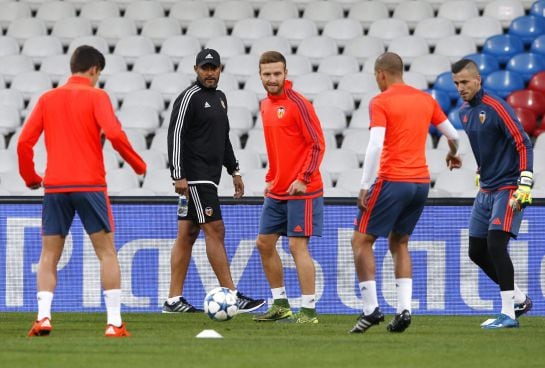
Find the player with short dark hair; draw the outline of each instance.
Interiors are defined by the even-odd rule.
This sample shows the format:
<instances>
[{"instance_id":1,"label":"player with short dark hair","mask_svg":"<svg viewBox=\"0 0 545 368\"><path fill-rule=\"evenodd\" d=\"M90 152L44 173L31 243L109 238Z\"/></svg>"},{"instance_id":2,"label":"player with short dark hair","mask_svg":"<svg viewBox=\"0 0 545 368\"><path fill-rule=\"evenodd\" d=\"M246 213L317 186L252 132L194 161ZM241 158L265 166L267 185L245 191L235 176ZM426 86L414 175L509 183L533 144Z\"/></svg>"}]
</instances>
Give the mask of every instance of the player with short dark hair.
<instances>
[{"instance_id":1,"label":"player with short dark hair","mask_svg":"<svg viewBox=\"0 0 545 368\"><path fill-rule=\"evenodd\" d=\"M450 150L445 158L449 169L461 167L461 160L457 153L458 134L437 103L430 95L405 84L403 80L403 61L397 54L388 52L379 56L375 63L375 77L381 92L370 103L370 141L367 148L358 202L359 213L356 220L352 242L356 270L363 302L363 311L350 333L361 333L383 321L384 317L378 304L375 277L375 264L373 245L379 236L388 237L390 251L393 258L396 281L397 301L396 315L386 328L391 332L402 332L411 324L412 266L408 247L409 239L422 213L429 189L430 178L425 156L426 141L430 123L435 126L448 138ZM378 165L379 167L377 178L372 185Z\"/></svg>"},{"instance_id":2,"label":"player with short dark hair","mask_svg":"<svg viewBox=\"0 0 545 368\"><path fill-rule=\"evenodd\" d=\"M323 224L323 185L319 169L325 149L324 139L320 123L311 103L292 89L292 83L287 78L286 59L282 54L275 51L268 51L261 55L259 65L260 77L268 97L261 102L261 113L269 163L265 181L264 200L257 243L265 273L271 288L274 302L270 309L264 314L253 317L257 321L268 321L285 320L297 323L319 323L315 306L315 267L308 248L310 236L321 236ZM302 295L300 312L292 314L284 285L282 264L276 248L276 243L281 235L287 235L290 249L296 265Z\"/></svg>"},{"instance_id":3,"label":"player with short dark hair","mask_svg":"<svg viewBox=\"0 0 545 368\"><path fill-rule=\"evenodd\" d=\"M102 132L137 174L145 174L146 164L132 148L115 115L110 99L103 89L94 88L105 65L104 56L91 46L80 46L73 53L70 63L73 74L66 84L45 93L41 96L22 130L17 147L20 174L29 188L36 189L43 185L45 190L42 215L42 249L37 274L38 317L28 335L33 336L49 335L51 328L51 304L57 281L57 266L63 250L65 240L76 212L90 238L100 262L100 272L107 313L107 327L104 336L111 337L131 336L122 322L120 313L121 293L120 271L114 244L114 225L106 186L101 137ZM47 165L43 179L35 170L33 159L33 148L43 131L45 138L45 145L47 153Z\"/></svg>"},{"instance_id":4,"label":"player with short dark hair","mask_svg":"<svg viewBox=\"0 0 545 368\"><path fill-rule=\"evenodd\" d=\"M531 143L521 124L510 106L503 100L483 90L477 65L472 60L462 59L452 65L453 81L464 103L459 110L460 119L469 138L478 167L480 182L480 189L474 202L469 223L469 256L473 262L479 266L490 279L499 285L502 303L501 314L492 323L482 326L487 329L519 327L518 317L532 309L532 301L514 284L514 268L507 248L510 237L517 237L523 214L523 209L532 202L531 191L533 184L533 153Z\"/></svg>"},{"instance_id":5,"label":"player with short dark hair","mask_svg":"<svg viewBox=\"0 0 545 368\"><path fill-rule=\"evenodd\" d=\"M199 311L182 296L183 286L188 269L193 246L202 228L205 235L207 256L221 286L235 290L224 245L225 230L217 191L223 165L232 176L235 190L234 198L241 198L244 193L244 186L229 137L229 122L227 112L227 101L224 93L217 89L221 70L220 55L214 49L204 49L197 54L194 69L197 76L197 81L181 93L174 102L168 130L168 151L170 170L175 192L186 197L188 201L188 213L178 217L178 232L171 254L171 276L169 296L163 307L163 313L175 313L194 312ZM266 302L261 299L252 299L237 291L239 312L248 312L258 309Z\"/></svg>"}]
</instances>

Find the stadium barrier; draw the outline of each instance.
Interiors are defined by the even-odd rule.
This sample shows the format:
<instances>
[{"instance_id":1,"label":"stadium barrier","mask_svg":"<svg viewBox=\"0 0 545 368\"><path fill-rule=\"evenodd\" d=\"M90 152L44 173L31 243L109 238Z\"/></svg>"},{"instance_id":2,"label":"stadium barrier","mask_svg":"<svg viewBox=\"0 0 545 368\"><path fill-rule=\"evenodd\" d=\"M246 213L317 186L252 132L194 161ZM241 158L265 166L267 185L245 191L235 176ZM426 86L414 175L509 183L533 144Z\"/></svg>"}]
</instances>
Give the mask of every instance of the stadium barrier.
<instances>
[{"instance_id":1,"label":"stadium barrier","mask_svg":"<svg viewBox=\"0 0 545 368\"><path fill-rule=\"evenodd\" d=\"M490 314L502 308L498 288L468 259L468 222L472 199L430 199L409 244L413 262L413 312L417 314ZM158 312L168 292L170 272L170 251L176 235L176 197L111 197L116 227L115 240L122 271L123 311ZM0 312L36 310L36 270L40 252L41 197L0 197ZM317 270L317 308L320 313L360 313L361 303L355 274L350 241L356 212L355 199L328 198L325 205L323 238L312 238L310 248ZM247 198L237 202L227 199L223 201L222 211L226 226L226 247L235 284L248 296L271 298L255 244L258 228L262 199ZM53 311L104 311L104 306L99 279L99 265L88 237L77 217L66 240L65 250L59 264L58 284L53 305ZM518 239L510 241L510 249L516 272L516 282L534 301L533 315L545 315L545 200L536 200L535 204L527 209ZM194 246L192 260L185 284L184 297L200 307L206 291L218 285L207 259L202 233ZM380 239L375 246L379 303L385 313L393 313L396 299L392 261L385 239ZM294 308L300 305L297 276L285 237L277 246L284 265L287 293Z\"/></svg>"}]
</instances>

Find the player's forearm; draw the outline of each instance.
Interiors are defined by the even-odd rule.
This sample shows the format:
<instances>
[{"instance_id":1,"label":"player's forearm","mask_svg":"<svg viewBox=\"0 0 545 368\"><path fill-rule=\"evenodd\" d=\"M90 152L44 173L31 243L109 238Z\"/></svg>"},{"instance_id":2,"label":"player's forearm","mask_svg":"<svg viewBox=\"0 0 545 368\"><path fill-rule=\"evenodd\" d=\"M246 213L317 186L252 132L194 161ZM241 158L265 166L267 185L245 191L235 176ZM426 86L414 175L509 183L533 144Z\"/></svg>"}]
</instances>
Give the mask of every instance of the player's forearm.
<instances>
[{"instance_id":1,"label":"player's forearm","mask_svg":"<svg viewBox=\"0 0 545 368\"><path fill-rule=\"evenodd\" d=\"M370 138L368 146L366 152L360 188L363 189L369 189L376 176L378 168L383 147L384 138L385 134L385 128L381 127L376 127L371 129Z\"/></svg>"},{"instance_id":2,"label":"player's forearm","mask_svg":"<svg viewBox=\"0 0 545 368\"><path fill-rule=\"evenodd\" d=\"M438 125L437 124L437 129L447 138L450 152L450 154L454 156L458 153L459 143L459 135L457 131L448 119Z\"/></svg>"}]
</instances>

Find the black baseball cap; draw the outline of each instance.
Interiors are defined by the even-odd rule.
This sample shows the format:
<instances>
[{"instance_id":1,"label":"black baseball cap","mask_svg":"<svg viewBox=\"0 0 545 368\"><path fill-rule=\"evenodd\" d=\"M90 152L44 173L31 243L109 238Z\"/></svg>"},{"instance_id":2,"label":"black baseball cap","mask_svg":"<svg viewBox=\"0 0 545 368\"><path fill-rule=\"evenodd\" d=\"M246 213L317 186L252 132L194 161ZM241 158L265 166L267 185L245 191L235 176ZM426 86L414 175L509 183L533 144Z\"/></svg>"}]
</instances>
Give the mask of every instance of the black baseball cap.
<instances>
[{"instance_id":1,"label":"black baseball cap","mask_svg":"<svg viewBox=\"0 0 545 368\"><path fill-rule=\"evenodd\" d=\"M197 54L196 59L196 65L198 66L202 66L206 64L211 64L217 67L221 65L220 57L217 51L213 49L207 49L209 48L205 49L204 49Z\"/></svg>"}]
</instances>

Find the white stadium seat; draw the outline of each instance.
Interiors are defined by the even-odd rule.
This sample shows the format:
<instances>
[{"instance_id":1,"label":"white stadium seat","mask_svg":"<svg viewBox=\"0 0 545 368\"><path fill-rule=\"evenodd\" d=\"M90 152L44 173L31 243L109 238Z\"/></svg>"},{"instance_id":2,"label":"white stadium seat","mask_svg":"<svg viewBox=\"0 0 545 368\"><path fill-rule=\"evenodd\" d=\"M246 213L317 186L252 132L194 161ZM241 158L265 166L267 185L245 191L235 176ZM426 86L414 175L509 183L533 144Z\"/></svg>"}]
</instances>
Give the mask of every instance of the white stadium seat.
<instances>
[{"instance_id":1,"label":"white stadium seat","mask_svg":"<svg viewBox=\"0 0 545 368\"><path fill-rule=\"evenodd\" d=\"M78 17L71 17L69 18L65 18L58 20L54 23L51 35L56 37L62 42L63 46L67 46L75 39L79 37L90 36L92 35L92 27L90 21L84 18Z\"/></svg>"},{"instance_id":2,"label":"white stadium seat","mask_svg":"<svg viewBox=\"0 0 545 368\"><path fill-rule=\"evenodd\" d=\"M236 106L245 107L254 116L258 113L259 109L259 102L254 92L247 90L231 90L224 92L226 96L227 101L229 108L228 110Z\"/></svg>"},{"instance_id":3,"label":"white stadium seat","mask_svg":"<svg viewBox=\"0 0 545 368\"><path fill-rule=\"evenodd\" d=\"M501 22L503 28L508 28L512 20L520 16L525 15L525 10L523 4L518 0L496 0L488 2L484 9L483 15L489 17L495 18Z\"/></svg>"},{"instance_id":4,"label":"white stadium seat","mask_svg":"<svg viewBox=\"0 0 545 368\"><path fill-rule=\"evenodd\" d=\"M281 53L284 55L292 54L290 42L285 38L281 36L268 36L263 38L258 39L253 42L251 48L250 53L259 56L264 52L273 50Z\"/></svg>"},{"instance_id":5,"label":"white stadium seat","mask_svg":"<svg viewBox=\"0 0 545 368\"><path fill-rule=\"evenodd\" d=\"M191 80L186 76L179 73L172 72L174 73L168 73L156 75L151 81L150 90L155 90L161 93L165 101L173 100L178 95L186 88L191 84Z\"/></svg>"},{"instance_id":6,"label":"white stadium seat","mask_svg":"<svg viewBox=\"0 0 545 368\"><path fill-rule=\"evenodd\" d=\"M334 83L336 83L346 75L349 74L358 73L360 68L359 64L357 60L354 56L346 55L334 55L325 57L319 64L318 67L318 72L326 74L330 76Z\"/></svg>"},{"instance_id":7,"label":"white stadium seat","mask_svg":"<svg viewBox=\"0 0 545 368\"><path fill-rule=\"evenodd\" d=\"M55 55L59 55L63 53L63 47L61 41L57 37L53 36L37 36L26 39L24 43L21 54L25 55L31 58L35 64L40 64L43 59L49 56Z\"/></svg>"},{"instance_id":8,"label":"white stadium seat","mask_svg":"<svg viewBox=\"0 0 545 368\"><path fill-rule=\"evenodd\" d=\"M371 36L361 36L363 37L358 37L348 42L344 47L343 54L353 56L362 64L371 56L375 56L381 54L386 50L384 42L379 38Z\"/></svg>"},{"instance_id":9,"label":"white stadium seat","mask_svg":"<svg viewBox=\"0 0 545 368\"><path fill-rule=\"evenodd\" d=\"M167 168L167 162L165 154L155 150L144 150L138 152L147 165L147 169L150 170L163 169ZM166 153L167 148L165 145L164 150Z\"/></svg>"},{"instance_id":10,"label":"white stadium seat","mask_svg":"<svg viewBox=\"0 0 545 368\"><path fill-rule=\"evenodd\" d=\"M336 2L332 1L313 1L307 4L303 12L303 18L309 19L313 21L317 24L318 28L321 29L329 22L336 19L341 19L343 16L343 10L341 6Z\"/></svg>"},{"instance_id":11,"label":"white stadium seat","mask_svg":"<svg viewBox=\"0 0 545 368\"><path fill-rule=\"evenodd\" d=\"M21 117L18 109L12 106L0 105L0 135L6 135L14 132L21 124Z\"/></svg>"},{"instance_id":12,"label":"white stadium seat","mask_svg":"<svg viewBox=\"0 0 545 368\"><path fill-rule=\"evenodd\" d=\"M403 1L398 4L394 9L393 18L402 20L406 22L410 29L414 29L418 22L424 19L429 18L434 16L434 11L432 5L425 1Z\"/></svg>"},{"instance_id":13,"label":"white stadium seat","mask_svg":"<svg viewBox=\"0 0 545 368\"><path fill-rule=\"evenodd\" d=\"M225 71L235 76L240 83L244 83L250 76L257 75L259 72L259 56L252 54L246 54L244 55L236 55L230 58L225 64Z\"/></svg>"},{"instance_id":14,"label":"white stadium seat","mask_svg":"<svg viewBox=\"0 0 545 368\"><path fill-rule=\"evenodd\" d=\"M159 126L159 117L154 108L147 106L127 106L120 109L116 114L124 129L134 129L146 135L154 132Z\"/></svg>"},{"instance_id":15,"label":"white stadium seat","mask_svg":"<svg viewBox=\"0 0 545 368\"><path fill-rule=\"evenodd\" d=\"M261 80L259 75L256 74L249 77L244 84L244 88L245 90L249 90L255 93L259 101L266 97L267 93L264 88ZM224 75L229 73L222 73L222 75L220 78L220 83L223 79ZM292 77L291 74L291 68L289 72L290 74L290 78Z\"/></svg>"},{"instance_id":16,"label":"white stadium seat","mask_svg":"<svg viewBox=\"0 0 545 368\"><path fill-rule=\"evenodd\" d=\"M456 32L455 27L452 21L445 18L438 17L434 18L428 18L421 21L417 24L413 35L424 38L430 46L435 46L438 41L444 38L455 35Z\"/></svg>"},{"instance_id":17,"label":"white stadium seat","mask_svg":"<svg viewBox=\"0 0 545 368\"><path fill-rule=\"evenodd\" d=\"M245 134L252 128L253 122L251 111L247 107L241 106L233 106L229 105L228 112L228 116L230 128L230 132L233 132L239 136ZM229 98L227 101L229 102Z\"/></svg>"},{"instance_id":18,"label":"white stadium seat","mask_svg":"<svg viewBox=\"0 0 545 368\"><path fill-rule=\"evenodd\" d=\"M380 39L388 46L392 40L400 37L409 35L409 30L408 26L406 22L402 20L393 18L389 18L387 19L379 19L372 23L369 29L368 34L370 36L374 36Z\"/></svg>"},{"instance_id":19,"label":"white stadium seat","mask_svg":"<svg viewBox=\"0 0 545 368\"><path fill-rule=\"evenodd\" d=\"M472 37L461 35L456 35L452 36L446 37L437 42L434 52L436 54L447 56L451 62L455 62L467 55L477 52L477 46L475 42Z\"/></svg>"},{"instance_id":20,"label":"white stadium seat","mask_svg":"<svg viewBox=\"0 0 545 368\"><path fill-rule=\"evenodd\" d=\"M313 106L333 106L340 109L346 117L347 116L351 115L355 108L355 103L353 98L350 92L340 89L335 89L333 90L328 90L321 92L317 94L313 101Z\"/></svg>"},{"instance_id":21,"label":"white stadium seat","mask_svg":"<svg viewBox=\"0 0 545 368\"><path fill-rule=\"evenodd\" d=\"M363 28L360 22L354 19L346 18L341 19L336 19L329 22L325 24L323 31L323 35L331 38L335 41L337 45L345 47L346 43L356 38L363 36Z\"/></svg>"},{"instance_id":22,"label":"white stadium seat","mask_svg":"<svg viewBox=\"0 0 545 368\"><path fill-rule=\"evenodd\" d=\"M21 73L34 71L34 65L30 57L23 55L16 54L14 55L9 55L0 57L0 67L1 73L6 82L11 83L13 77Z\"/></svg>"},{"instance_id":23,"label":"white stadium seat","mask_svg":"<svg viewBox=\"0 0 545 368\"><path fill-rule=\"evenodd\" d=\"M135 22L131 19L122 17L114 17L110 18L107 18L100 21L96 34L96 35L104 38L107 42L109 46L114 46L121 39L128 37L137 35L137 30Z\"/></svg>"},{"instance_id":24,"label":"white stadium seat","mask_svg":"<svg viewBox=\"0 0 545 368\"><path fill-rule=\"evenodd\" d=\"M217 89L224 91L234 90L238 90L239 88L239 84L237 78L233 75L227 72L222 72L218 83Z\"/></svg>"},{"instance_id":25,"label":"white stadium seat","mask_svg":"<svg viewBox=\"0 0 545 368\"><path fill-rule=\"evenodd\" d=\"M209 16L209 11L208 7L205 2L197 1L176 1L170 9L169 16L179 21L182 27L187 28L193 19L205 18Z\"/></svg>"},{"instance_id":26,"label":"white stadium seat","mask_svg":"<svg viewBox=\"0 0 545 368\"><path fill-rule=\"evenodd\" d=\"M403 73L403 79L406 84L418 89L423 90L428 88L428 82L426 78L426 76L421 73L412 71L408 71Z\"/></svg>"},{"instance_id":27,"label":"white stadium seat","mask_svg":"<svg viewBox=\"0 0 545 368\"><path fill-rule=\"evenodd\" d=\"M321 73L308 73L296 77L293 81L293 88L297 91L304 95L307 99L311 100L319 93L324 91L333 89L333 82L329 76L325 74Z\"/></svg>"},{"instance_id":28,"label":"white stadium seat","mask_svg":"<svg viewBox=\"0 0 545 368\"><path fill-rule=\"evenodd\" d=\"M24 107L24 100L22 94L18 91L14 89L0 89L0 106L9 106L14 108L21 112Z\"/></svg>"},{"instance_id":29,"label":"white stadium seat","mask_svg":"<svg viewBox=\"0 0 545 368\"><path fill-rule=\"evenodd\" d=\"M361 186L362 169L356 168L352 168L341 173L338 177L337 182L335 187L348 193L347 197L348 196L357 197L359 194Z\"/></svg>"},{"instance_id":30,"label":"white stadium seat","mask_svg":"<svg viewBox=\"0 0 545 368\"><path fill-rule=\"evenodd\" d=\"M332 180L336 181L339 177L340 174L348 170L355 169L359 167L356 153L353 151L340 148L342 149L330 150L325 152L322 163L320 169L328 172L331 176Z\"/></svg>"},{"instance_id":31,"label":"white stadium seat","mask_svg":"<svg viewBox=\"0 0 545 368\"><path fill-rule=\"evenodd\" d=\"M46 2L40 5L38 9L36 14L36 18L43 20L48 28L51 28L58 21L66 18L75 17L76 13L75 7L71 3L64 1L49 1L51 2Z\"/></svg>"},{"instance_id":32,"label":"white stadium seat","mask_svg":"<svg viewBox=\"0 0 545 368\"><path fill-rule=\"evenodd\" d=\"M336 187L324 187L324 197L331 198L335 197L336 198L341 198L350 197L354 196L348 191L344 189Z\"/></svg>"},{"instance_id":33,"label":"white stadium seat","mask_svg":"<svg viewBox=\"0 0 545 368\"><path fill-rule=\"evenodd\" d=\"M342 143L341 148L354 151L357 155L359 163L363 164L365 157L366 150L369 142L370 136L370 131L365 129L361 129L359 130L354 130L344 136Z\"/></svg>"},{"instance_id":34,"label":"white stadium seat","mask_svg":"<svg viewBox=\"0 0 545 368\"><path fill-rule=\"evenodd\" d=\"M18 171L18 158L16 152L9 150L5 150L4 144L6 144L2 138L0 145L0 174L12 171Z\"/></svg>"},{"instance_id":35,"label":"white stadium seat","mask_svg":"<svg viewBox=\"0 0 545 368\"><path fill-rule=\"evenodd\" d=\"M7 29L8 27L14 20L24 18L31 18L31 12L30 8L26 2L12 1L7 1L1 3L2 10L0 13L0 29Z\"/></svg>"},{"instance_id":36,"label":"white stadium seat","mask_svg":"<svg viewBox=\"0 0 545 368\"><path fill-rule=\"evenodd\" d=\"M326 57L336 55L338 54L338 49L337 45L334 40L328 37L322 36L314 36L302 40L297 49L297 54L302 55L307 57L313 65L318 65L321 60Z\"/></svg>"},{"instance_id":37,"label":"white stadium seat","mask_svg":"<svg viewBox=\"0 0 545 368\"><path fill-rule=\"evenodd\" d=\"M55 55L49 56L43 59L40 66L40 71L46 73L54 84L57 84L64 80L67 76L71 75L70 64L70 54L62 54L60 55Z\"/></svg>"},{"instance_id":38,"label":"white stadium seat","mask_svg":"<svg viewBox=\"0 0 545 368\"><path fill-rule=\"evenodd\" d=\"M232 0L226 0L218 3L215 9L214 13L214 17L218 18L224 21L228 28L232 28L236 22L240 20L254 17L254 10L250 3L246 1Z\"/></svg>"},{"instance_id":39,"label":"white stadium seat","mask_svg":"<svg viewBox=\"0 0 545 368\"><path fill-rule=\"evenodd\" d=\"M110 54L105 54L105 63L106 61L105 67L102 71L99 78L100 82L104 82L111 76L123 72L127 72L128 70L127 61L126 63L125 58L120 55Z\"/></svg>"},{"instance_id":40,"label":"white stadium seat","mask_svg":"<svg viewBox=\"0 0 545 368\"><path fill-rule=\"evenodd\" d=\"M206 42L205 48L215 49L219 54L221 58L222 63L226 64L225 63L231 56L245 54L245 46L241 39L235 36L219 36L211 39Z\"/></svg>"},{"instance_id":41,"label":"white stadium seat","mask_svg":"<svg viewBox=\"0 0 545 368\"><path fill-rule=\"evenodd\" d=\"M369 128L370 121L368 105L366 106L361 106L355 110L350 119L349 128L345 130L344 136L346 137L353 133L353 132L357 132L361 130L368 130Z\"/></svg>"},{"instance_id":42,"label":"white stadium seat","mask_svg":"<svg viewBox=\"0 0 545 368\"><path fill-rule=\"evenodd\" d=\"M334 134L340 134L346 127L346 119L345 115L341 109L335 106L319 105L314 107L317 116L321 124L322 129L325 131L330 131Z\"/></svg>"},{"instance_id":43,"label":"white stadium seat","mask_svg":"<svg viewBox=\"0 0 545 368\"><path fill-rule=\"evenodd\" d=\"M146 82L151 82L152 79L157 75L174 72L174 64L168 56L161 54L146 54L138 57L134 63L133 67L133 71L139 73L143 75Z\"/></svg>"},{"instance_id":44,"label":"white stadium seat","mask_svg":"<svg viewBox=\"0 0 545 368\"><path fill-rule=\"evenodd\" d=\"M170 176L170 169L159 169L157 170L148 170L145 176L142 186L143 189L147 189L153 191L156 195L169 196L167 195L173 196L175 195L174 188L172 184L172 180Z\"/></svg>"},{"instance_id":45,"label":"white stadium seat","mask_svg":"<svg viewBox=\"0 0 545 368\"><path fill-rule=\"evenodd\" d=\"M82 18L88 19L94 27L98 27L101 21L108 18L114 18L120 16L120 10L118 6L115 2L109 1L92 1L86 3L82 8L79 16Z\"/></svg>"},{"instance_id":46,"label":"white stadium seat","mask_svg":"<svg viewBox=\"0 0 545 368\"><path fill-rule=\"evenodd\" d=\"M146 83L144 77L140 73L130 72L120 72L112 75L108 77L104 85L104 89L112 92L120 99L124 98L126 94L132 91L142 90L146 88Z\"/></svg>"},{"instance_id":47,"label":"white stadium seat","mask_svg":"<svg viewBox=\"0 0 545 368\"><path fill-rule=\"evenodd\" d=\"M251 149L259 153L262 163L267 163L267 153L264 135L263 131L255 128L248 132L248 137L246 142L245 149Z\"/></svg>"},{"instance_id":48,"label":"white stadium seat","mask_svg":"<svg viewBox=\"0 0 545 368\"><path fill-rule=\"evenodd\" d=\"M462 26L461 35L465 35L473 38L477 45L478 46L482 46L485 40L489 37L497 34L501 34L503 31L500 21L494 18L483 16L479 17L476 17L466 20Z\"/></svg>"},{"instance_id":49,"label":"white stadium seat","mask_svg":"<svg viewBox=\"0 0 545 368\"><path fill-rule=\"evenodd\" d=\"M189 25L186 32L187 35L195 37L199 40L200 44L204 46L209 39L216 37L227 35L227 29L225 24L222 20L215 18L201 18L193 20Z\"/></svg>"},{"instance_id":50,"label":"white stadium seat","mask_svg":"<svg viewBox=\"0 0 545 368\"><path fill-rule=\"evenodd\" d=\"M43 36L47 35L47 29L44 21L40 19L34 18L19 18L12 21L9 25L7 30L6 35L15 38L19 44L19 45L23 45L26 40L32 37L39 36Z\"/></svg>"},{"instance_id":51,"label":"white stadium seat","mask_svg":"<svg viewBox=\"0 0 545 368\"><path fill-rule=\"evenodd\" d=\"M250 46L255 40L273 35L273 29L271 24L268 20L262 19L252 18L241 20L235 23L231 35L237 37L242 40L245 46Z\"/></svg>"},{"instance_id":52,"label":"white stadium seat","mask_svg":"<svg viewBox=\"0 0 545 368\"><path fill-rule=\"evenodd\" d=\"M298 18L298 10L296 6L293 2L289 1L280 0L278 1L272 1L265 3L261 9L260 9L258 17L266 20L270 22L273 27L277 28L282 21L293 18Z\"/></svg>"},{"instance_id":53,"label":"white stadium seat","mask_svg":"<svg viewBox=\"0 0 545 368\"><path fill-rule=\"evenodd\" d=\"M14 55L19 54L20 50L20 47L15 38L8 36L0 36L0 58L4 56L10 55Z\"/></svg>"},{"instance_id":54,"label":"white stadium seat","mask_svg":"<svg viewBox=\"0 0 545 368\"><path fill-rule=\"evenodd\" d=\"M383 3L379 1L358 1L351 6L348 14L348 18L354 19L360 22L365 29L368 30L371 24L376 20L389 18L389 12L387 6Z\"/></svg>"},{"instance_id":55,"label":"white stadium seat","mask_svg":"<svg viewBox=\"0 0 545 368\"><path fill-rule=\"evenodd\" d=\"M121 38L115 45L114 51L113 53L124 57L128 64L133 64L136 59L144 55L149 55L155 53L155 48L152 41L148 38L143 36L134 35Z\"/></svg>"},{"instance_id":56,"label":"white stadium seat","mask_svg":"<svg viewBox=\"0 0 545 368\"><path fill-rule=\"evenodd\" d=\"M262 197L265 186L265 177L267 170L265 169L255 169L249 171L245 173L244 178L245 192L247 196L258 196Z\"/></svg>"},{"instance_id":57,"label":"white stadium seat","mask_svg":"<svg viewBox=\"0 0 545 368\"><path fill-rule=\"evenodd\" d=\"M461 28L465 21L472 18L479 16L479 11L474 1L464 0L452 0L446 2L440 6L438 13L438 17L445 18L453 22L454 26L457 28Z\"/></svg>"},{"instance_id":58,"label":"white stadium seat","mask_svg":"<svg viewBox=\"0 0 545 368\"><path fill-rule=\"evenodd\" d=\"M163 17L165 14L164 10L160 3L156 1L139 0L130 2L127 6L124 13L124 17L134 20L138 28L140 28L144 25L146 21L157 18Z\"/></svg>"},{"instance_id":59,"label":"white stadium seat","mask_svg":"<svg viewBox=\"0 0 545 368\"><path fill-rule=\"evenodd\" d=\"M242 150L235 150L235 156L239 163L241 173L244 174L252 170L262 169L262 164L259 153L251 149L247 148Z\"/></svg>"},{"instance_id":60,"label":"white stadium seat","mask_svg":"<svg viewBox=\"0 0 545 368\"><path fill-rule=\"evenodd\" d=\"M415 57L428 54L430 53L429 47L427 42L424 38L416 36L402 36L391 41L391 42L388 48L388 52L393 52L399 55L402 59L405 65L409 65Z\"/></svg>"},{"instance_id":61,"label":"white stadium seat","mask_svg":"<svg viewBox=\"0 0 545 368\"><path fill-rule=\"evenodd\" d=\"M161 17L147 20L143 25L141 35L146 37L150 39L154 44L157 47L161 46L168 37L177 36L181 35L182 31L181 25L177 19L169 17Z\"/></svg>"},{"instance_id":62,"label":"white stadium seat","mask_svg":"<svg viewBox=\"0 0 545 368\"><path fill-rule=\"evenodd\" d=\"M132 91L127 94L123 100L123 107L130 106L147 106L151 107L158 113L163 111L165 102L160 92L152 89L144 89L142 90Z\"/></svg>"},{"instance_id":63,"label":"white stadium seat","mask_svg":"<svg viewBox=\"0 0 545 368\"><path fill-rule=\"evenodd\" d=\"M139 183L138 176L133 172L131 168L118 168L106 171L106 179L108 194L111 195L123 195L128 190L132 189L139 188Z\"/></svg>"},{"instance_id":64,"label":"white stadium seat","mask_svg":"<svg viewBox=\"0 0 545 368\"><path fill-rule=\"evenodd\" d=\"M83 37L78 37L71 41L68 48L67 55L71 55L76 48L82 45L87 45L91 46L95 48L102 53L106 57L109 52L109 47L107 41L103 37L97 36L81 36Z\"/></svg>"},{"instance_id":65,"label":"white stadium seat","mask_svg":"<svg viewBox=\"0 0 545 368\"><path fill-rule=\"evenodd\" d=\"M462 168L462 169L450 171L451 170L444 170L438 174L433 189L430 190L429 197L474 197L479 189L475 185L475 173L474 171Z\"/></svg>"},{"instance_id":66,"label":"white stadium seat","mask_svg":"<svg viewBox=\"0 0 545 368\"><path fill-rule=\"evenodd\" d=\"M51 80L47 74L43 72L33 71L25 72L15 75L12 80L11 88L15 89L21 92L21 93L25 99L29 99L32 95L36 94L41 93L52 88L52 84Z\"/></svg>"},{"instance_id":67,"label":"white stadium seat","mask_svg":"<svg viewBox=\"0 0 545 368\"><path fill-rule=\"evenodd\" d=\"M283 37L289 41L292 46L298 46L303 40L314 36L318 36L318 30L316 24L312 20L304 18L291 18L285 20L281 23L278 28L277 35Z\"/></svg>"},{"instance_id":68,"label":"white stadium seat","mask_svg":"<svg viewBox=\"0 0 545 368\"><path fill-rule=\"evenodd\" d=\"M410 71L418 72L426 76L428 83L433 83L438 75L443 72L450 71L451 64L449 58L446 56L434 54L429 54L417 57L413 60L410 67Z\"/></svg>"},{"instance_id":69,"label":"white stadium seat","mask_svg":"<svg viewBox=\"0 0 545 368\"><path fill-rule=\"evenodd\" d=\"M184 35L178 35L176 36L172 36L166 39L163 43L161 47L160 53L166 55L172 59L175 63L179 63L184 57L191 56L195 57L201 48L199 41L196 37Z\"/></svg>"}]
</instances>

